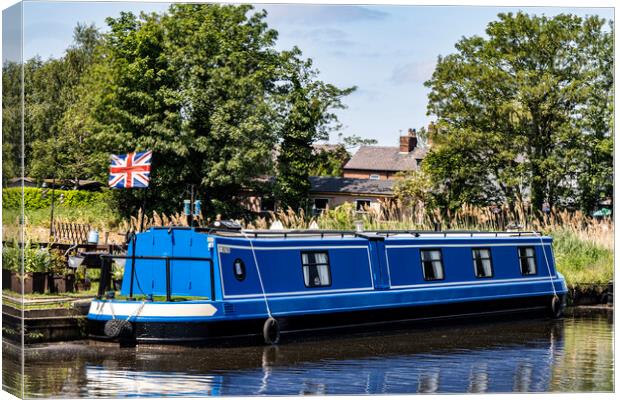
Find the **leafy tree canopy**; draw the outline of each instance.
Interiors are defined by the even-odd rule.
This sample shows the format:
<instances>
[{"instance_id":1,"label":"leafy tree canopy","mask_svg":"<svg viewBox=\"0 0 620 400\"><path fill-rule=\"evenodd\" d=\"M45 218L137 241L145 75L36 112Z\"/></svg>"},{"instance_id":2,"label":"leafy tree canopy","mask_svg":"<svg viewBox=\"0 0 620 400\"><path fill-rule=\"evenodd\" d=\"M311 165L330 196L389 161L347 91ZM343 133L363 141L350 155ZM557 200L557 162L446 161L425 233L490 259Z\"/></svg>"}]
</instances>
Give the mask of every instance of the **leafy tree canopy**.
<instances>
[{"instance_id":1,"label":"leafy tree canopy","mask_svg":"<svg viewBox=\"0 0 620 400\"><path fill-rule=\"evenodd\" d=\"M60 60L31 60L33 70L27 102L32 108L28 131L34 143L27 157L31 174L43 178L106 180L109 155L150 149L154 151L151 187L146 193L151 207L164 211L177 210L190 185L195 186L198 197L205 200L204 209L208 214L221 213L233 215L239 212L238 201L243 195L260 189L260 176L275 173L272 151L278 144L281 148L276 191L285 205L301 206L301 194L308 190L307 167L312 158L307 151L314 141L323 139L338 122L332 110L344 107L341 98L352 91L321 82L310 61L303 58L300 49L281 52L274 49L278 33L267 26L264 11L255 12L250 5L174 4L166 12L136 15L123 12L116 18L107 18L108 32L101 35L92 27L78 26L75 32L75 43ZM141 204L144 191L123 190L115 193L121 211L132 212ZM11 153L9 146L3 146L3 152Z\"/></svg>"},{"instance_id":2,"label":"leafy tree canopy","mask_svg":"<svg viewBox=\"0 0 620 400\"><path fill-rule=\"evenodd\" d=\"M475 36L461 39L456 45L456 53L440 58L431 79L425 83L430 88L428 113L438 118L431 134L434 144L424 163L425 170L436 184L450 182L444 186L453 207L463 202L486 204L496 201L514 202L523 198L529 199L534 209L540 210L544 202L551 204L574 205L586 210L591 210L600 196L612 195L613 90L613 24L596 17L581 18L573 15L559 15L552 18L508 13L488 25L485 37Z\"/></svg>"}]
</instances>

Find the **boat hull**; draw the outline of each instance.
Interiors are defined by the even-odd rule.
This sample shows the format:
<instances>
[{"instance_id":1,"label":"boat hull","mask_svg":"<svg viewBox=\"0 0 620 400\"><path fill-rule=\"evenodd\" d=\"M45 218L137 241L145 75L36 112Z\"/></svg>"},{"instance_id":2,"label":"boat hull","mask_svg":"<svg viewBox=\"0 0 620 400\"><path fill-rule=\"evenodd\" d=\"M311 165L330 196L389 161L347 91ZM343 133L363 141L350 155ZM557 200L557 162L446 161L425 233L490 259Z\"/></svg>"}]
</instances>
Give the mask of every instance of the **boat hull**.
<instances>
[{"instance_id":1,"label":"boat hull","mask_svg":"<svg viewBox=\"0 0 620 400\"><path fill-rule=\"evenodd\" d=\"M389 329L406 326L414 327L426 323L435 323L439 321L482 319L494 320L500 316L520 314L530 317L555 316L551 309L552 296L538 296L485 301L476 301L445 304L379 309L360 311L278 317L274 316L277 320L284 339L309 333L314 334L318 332L336 330L350 332L365 330ZM109 320L88 320L90 338L101 340L116 340L127 343L194 343L207 345L224 341L263 343L263 330L265 318L253 319L184 322L172 321L131 322L131 330L121 337L111 338L106 334L105 325ZM565 299L561 296L562 308Z\"/></svg>"}]
</instances>

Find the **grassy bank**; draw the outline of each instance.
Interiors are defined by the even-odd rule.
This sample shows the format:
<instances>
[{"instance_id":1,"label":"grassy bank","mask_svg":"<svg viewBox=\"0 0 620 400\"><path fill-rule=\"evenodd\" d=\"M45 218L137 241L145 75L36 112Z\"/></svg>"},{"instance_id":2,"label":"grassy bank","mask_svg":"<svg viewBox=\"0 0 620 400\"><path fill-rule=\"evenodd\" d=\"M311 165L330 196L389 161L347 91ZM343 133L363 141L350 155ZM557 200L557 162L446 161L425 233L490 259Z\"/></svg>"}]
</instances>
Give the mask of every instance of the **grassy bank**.
<instances>
[{"instance_id":1,"label":"grassy bank","mask_svg":"<svg viewBox=\"0 0 620 400\"><path fill-rule=\"evenodd\" d=\"M565 277L570 286L581 284L604 284L613 279L613 265L614 257L613 250L591 241L582 240L572 232L565 230L556 230L548 233L554 238L554 252L556 259L557 268Z\"/></svg>"}]
</instances>

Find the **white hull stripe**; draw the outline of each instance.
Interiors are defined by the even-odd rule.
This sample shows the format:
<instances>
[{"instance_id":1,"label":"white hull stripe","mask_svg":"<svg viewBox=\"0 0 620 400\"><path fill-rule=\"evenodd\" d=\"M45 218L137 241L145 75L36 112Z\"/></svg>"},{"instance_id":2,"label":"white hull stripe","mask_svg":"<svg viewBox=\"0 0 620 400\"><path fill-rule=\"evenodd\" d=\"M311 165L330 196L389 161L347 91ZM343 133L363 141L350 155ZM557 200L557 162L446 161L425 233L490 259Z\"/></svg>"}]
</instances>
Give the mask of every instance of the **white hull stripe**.
<instances>
[{"instance_id":1,"label":"white hull stripe","mask_svg":"<svg viewBox=\"0 0 620 400\"><path fill-rule=\"evenodd\" d=\"M501 247L512 246L510 247L519 246L536 246L540 247L542 243L538 242L539 243L478 243L456 244L421 244L399 245L386 245L386 248L432 248L455 247L472 248L483 247ZM551 246L551 243L545 243L544 246Z\"/></svg>"},{"instance_id":2,"label":"white hull stripe","mask_svg":"<svg viewBox=\"0 0 620 400\"><path fill-rule=\"evenodd\" d=\"M360 245L358 246L297 246L275 247L260 247L254 246L255 251L264 251L287 250L310 250L333 249L366 249L369 247L366 245ZM222 253L222 248L232 248L237 249L252 250L251 246L232 245L224 244L218 244L218 251Z\"/></svg>"},{"instance_id":3,"label":"white hull stripe","mask_svg":"<svg viewBox=\"0 0 620 400\"><path fill-rule=\"evenodd\" d=\"M146 302L142 307L142 302L138 301L126 302L94 301L90 304L89 314L96 315L111 315L139 317L183 317L212 316L218 311L212 304L204 303L194 303L190 304L176 303L165 304L159 303L152 303Z\"/></svg>"},{"instance_id":4,"label":"white hull stripe","mask_svg":"<svg viewBox=\"0 0 620 400\"><path fill-rule=\"evenodd\" d=\"M312 291L285 292L267 293L267 297L283 296L298 295L307 295L311 296L324 295L336 293L363 292L370 292L374 291L374 286L368 286L370 287L359 288L337 289L332 290ZM255 294L235 295L228 295L224 297L227 299L241 298L260 297L264 297L260 292Z\"/></svg>"},{"instance_id":5,"label":"white hull stripe","mask_svg":"<svg viewBox=\"0 0 620 400\"><path fill-rule=\"evenodd\" d=\"M501 284L520 283L527 283L531 282L535 283L544 282L551 282L550 277L540 277L536 278L525 278L503 279L496 279L484 281L485 280L475 281L456 282L440 283L442 282L425 284L403 285L399 285L390 287L394 289L410 288L414 288L435 287L458 286L481 285L489 286ZM556 280L557 276L556 276L551 277Z\"/></svg>"},{"instance_id":6,"label":"white hull stripe","mask_svg":"<svg viewBox=\"0 0 620 400\"><path fill-rule=\"evenodd\" d=\"M535 278L496 279L485 281L469 281L442 283L419 284L411 285L403 285L391 286L390 289L438 288L451 287L458 287L465 288L474 285L495 286L499 285L514 284L542 283L546 282L551 283L550 277L537 277ZM390 293L390 291L380 290L374 290L374 286L369 288L357 288L334 290L329 290L318 292L290 292L268 293L267 297L289 296L298 297L314 297L344 293L358 292L359 293ZM264 296L258 292L254 294L226 296L226 299L262 298ZM403 290L396 290L391 293L396 293ZM551 278L557 279L557 275Z\"/></svg>"}]
</instances>

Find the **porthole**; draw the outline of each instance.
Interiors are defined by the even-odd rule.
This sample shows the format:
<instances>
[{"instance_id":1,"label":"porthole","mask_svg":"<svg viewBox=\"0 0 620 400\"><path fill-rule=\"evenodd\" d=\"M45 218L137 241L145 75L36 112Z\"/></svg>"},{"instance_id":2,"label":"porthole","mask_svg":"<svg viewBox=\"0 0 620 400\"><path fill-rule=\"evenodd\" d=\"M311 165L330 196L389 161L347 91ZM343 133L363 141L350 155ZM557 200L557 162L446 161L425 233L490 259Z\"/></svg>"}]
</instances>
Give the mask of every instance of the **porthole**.
<instances>
[{"instance_id":1,"label":"porthole","mask_svg":"<svg viewBox=\"0 0 620 400\"><path fill-rule=\"evenodd\" d=\"M242 259L238 258L234 260L233 267L233 272L235 276L235 277L238 281L242 281L245 279L246 275L246 270L245 265Z\"/></svg>"}]
</instances>

